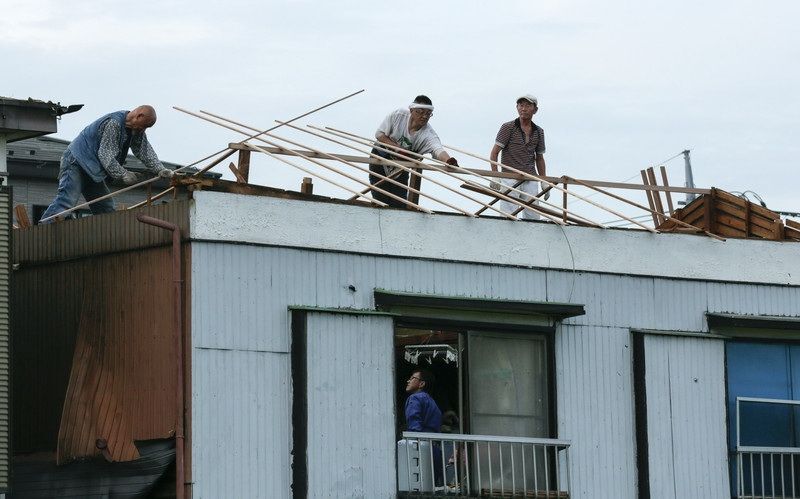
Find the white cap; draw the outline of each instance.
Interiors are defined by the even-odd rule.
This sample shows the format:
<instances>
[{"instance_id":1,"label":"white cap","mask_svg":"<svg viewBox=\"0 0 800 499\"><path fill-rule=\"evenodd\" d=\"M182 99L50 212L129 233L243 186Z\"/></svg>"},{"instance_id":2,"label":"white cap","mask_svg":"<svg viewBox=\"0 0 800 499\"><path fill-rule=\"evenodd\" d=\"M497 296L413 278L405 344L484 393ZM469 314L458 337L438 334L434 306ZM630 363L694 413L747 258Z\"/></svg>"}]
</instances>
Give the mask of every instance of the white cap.
<instances>
[{"instance_id":1,"label":"white cap","mask_svg":"<svg viewBox=\"0 0 800 499\"><path fill-rule=\"evenodd\" d=\"M518 102L521 100L525 100L537 106L538 108L538 101L536 97L530 94L526 94L526 95L521 96L515 101Z\"/></svg>"}]
</instances>

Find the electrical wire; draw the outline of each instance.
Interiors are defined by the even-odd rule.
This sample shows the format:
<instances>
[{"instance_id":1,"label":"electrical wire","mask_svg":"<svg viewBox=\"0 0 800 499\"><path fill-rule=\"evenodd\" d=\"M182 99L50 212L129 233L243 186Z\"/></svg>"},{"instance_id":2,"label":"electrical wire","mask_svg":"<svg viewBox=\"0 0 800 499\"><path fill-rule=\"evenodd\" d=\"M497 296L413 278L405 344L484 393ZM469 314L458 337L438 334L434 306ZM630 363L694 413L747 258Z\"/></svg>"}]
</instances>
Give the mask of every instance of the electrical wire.
<instances>
[{"instance_id":1,"label":"electrical wire","mask_svg":"<svg viewBox=\"0 0 800 499\"><path fill-rule=\"evenodd\" d=\"M659 162L655 163L655 165L663 165L672 160L682 155L684 151L682 151L666 159ZM634 174L634 175L626 179L618 182L624 183L634 179L640 176L640 174ZM585 198L589 198L594 196L600 194L600 192L593 192L583 197ZM573 202L573 206L583 200L578 200Z\"/></svg>"}]
</instances>

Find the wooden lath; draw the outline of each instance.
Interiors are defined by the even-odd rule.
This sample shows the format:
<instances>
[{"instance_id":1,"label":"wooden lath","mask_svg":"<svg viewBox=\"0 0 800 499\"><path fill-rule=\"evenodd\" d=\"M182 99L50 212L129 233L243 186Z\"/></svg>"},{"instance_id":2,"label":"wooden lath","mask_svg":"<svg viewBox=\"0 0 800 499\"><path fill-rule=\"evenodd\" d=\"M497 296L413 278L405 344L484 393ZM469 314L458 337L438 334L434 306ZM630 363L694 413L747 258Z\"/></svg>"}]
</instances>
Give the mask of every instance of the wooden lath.
<instances>
[{"instance_id":1,"label":"wooden lath","mask_svg":"<svg viewBox=\"0 0 800 499\"><path fill-rule=\"evenodd\" d=\"M735 205L718 192L705 189L674 187L669 184L665 168L661 165L658 172L652 167L642 170L642 184L572 178L567 175L557 177L534 175L452 146L443 147L487 163L501 171L452 165L342 130L330 127L297 127L290 122L316 111L314 110L264 130L206 111L197 113L176 107L180 111L245 135L241 142L230 144L216 155L202 159L212 161L197 173L202 173L222 163L231 156L238 153L238 160L226 164L239 185L249 186L252 151L257 152L307 174L300 191L311 194L313 177L352 194L351 199L382 207L387 205L371 196L373 192L380 192L408 208L430 214L432 210L418 203L423 197L450 210L473 218L489 212L515 221L524 210L531 210L552 223L606 228L601 224L578 213L567 203L570 198L585 202L652 233L662 231L705 233L720 240L730 233L733 237L747 237L740 234L751 233L763 238L776 238L779 230L784 238L800 237L800 228L789 224L769 225L755 215L759 211L747 206L739 224ZM279 127L291 128L349 149L358 154L346 154L327 152L270 132ZM637 216L629 216L585 196L582 189L569 188L570 185L583 187L651 214L655 228L637 221ZM681 217L673 217L672 192L704 194L700 199L723 197L721 201L704 210L705 200L684 208ZM422 188L422 179L475 204L477 208L459 205L449 198L438 197ZM643 190L649 202L645 206L608 191L607 189ZM189 185L181 179L175 179L171 188L154 195L148 190L147 200L135 205L131 209L150 203L174 190L176 185ZM523 181L540 181L543 190L531 199L520 187ZM395 173L388 175L372 172L364 166L373 164L391 166ZM383 188L390 183L407 189L408 197L399 196ZM498 188L493 184L497 178L513 179L518 182ZM410 176L409 184L397 182L396 175L406 171ZM561 192L561 199L550 201L544 194L548 192ZM392 160L379 156L376 152L391 153ZM502 200L512 204L511 209L497 203ZM370 175L380 180L376 185L369 181ZM443 180L458 180L458 185L447 184ZM193 184L188 188L202 188L202 184ZM727 228L715 231L717 224ZM660 172L661 186L656 174ZM330 172L322 175L320 169Z\"/></svg>"}]
</instances>

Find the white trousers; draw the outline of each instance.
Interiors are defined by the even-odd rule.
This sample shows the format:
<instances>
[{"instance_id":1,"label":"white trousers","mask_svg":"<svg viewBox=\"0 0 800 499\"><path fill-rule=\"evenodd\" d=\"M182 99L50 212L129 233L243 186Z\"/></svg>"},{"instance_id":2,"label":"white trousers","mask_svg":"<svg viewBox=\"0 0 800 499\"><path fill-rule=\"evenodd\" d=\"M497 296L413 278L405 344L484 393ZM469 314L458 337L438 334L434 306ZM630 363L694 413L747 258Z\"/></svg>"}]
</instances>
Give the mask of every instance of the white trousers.
<instances>
[{"instance_id":1,"label":"white trousers","mask_svg":"<svg viewBox=\"0 0 800 499\"><path fill-rule=\"evenodd\" d=\"M518 199L522 202L526 202L539 193L539 181L525 181L515 188L528 194L527 195L514 191L509 192L506 196ZM500 210L510 214L517 210L521 206L501 199L497 204ZM540 219L540 215L528 208L516 215L520 218L531 220L536 220ZM516 179L499 179L503 187L513 187L518 180Z\"/></svg>"}]
</instances>

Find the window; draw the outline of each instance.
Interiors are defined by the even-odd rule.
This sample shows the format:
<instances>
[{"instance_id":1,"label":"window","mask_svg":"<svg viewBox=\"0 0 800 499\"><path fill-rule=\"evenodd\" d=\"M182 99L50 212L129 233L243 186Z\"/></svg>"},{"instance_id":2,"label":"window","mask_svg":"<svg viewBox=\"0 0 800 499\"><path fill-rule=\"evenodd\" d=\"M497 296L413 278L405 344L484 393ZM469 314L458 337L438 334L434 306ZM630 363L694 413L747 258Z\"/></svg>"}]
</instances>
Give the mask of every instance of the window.
<instances>
[{"instance_id":1,"label":"window","mask_svg":"<svg viewBox=\"0 0 800 499\"><path fill-rule=\"evenodd\" d=\"M754 493L781 496L800 490L800 456L789 449L800 447L800 406L781 401L800 400L800 344L780 342L732 341L726 344L729 429L729 441L732 489L739 496L748 496ZM737 443L744 447L761 447L762 451L737 449ZM741 400L737 411L737 398L752 398L759 400Z\"/></svg>"}]
</instances>

